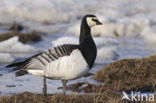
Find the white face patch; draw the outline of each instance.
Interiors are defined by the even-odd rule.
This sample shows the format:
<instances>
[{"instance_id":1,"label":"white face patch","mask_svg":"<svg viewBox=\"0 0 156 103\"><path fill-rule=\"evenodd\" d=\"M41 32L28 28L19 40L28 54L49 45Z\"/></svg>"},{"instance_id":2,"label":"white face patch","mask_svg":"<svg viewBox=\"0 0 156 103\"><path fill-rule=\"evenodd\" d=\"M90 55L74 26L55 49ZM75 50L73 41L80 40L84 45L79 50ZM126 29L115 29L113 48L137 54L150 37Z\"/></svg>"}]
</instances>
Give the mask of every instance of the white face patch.
<instances>
[{"instance_id":1,"label":"white face patch","mask_svg":"<svg viewBox=\"0 0 156 103\"><path fill-rule=\"evenodd\" d=\"M94 19L98 20L97 17L87 17L86 20L89 27L95 26L96 24L96 22L91 19Z\"/></svg>"}]
</instances>

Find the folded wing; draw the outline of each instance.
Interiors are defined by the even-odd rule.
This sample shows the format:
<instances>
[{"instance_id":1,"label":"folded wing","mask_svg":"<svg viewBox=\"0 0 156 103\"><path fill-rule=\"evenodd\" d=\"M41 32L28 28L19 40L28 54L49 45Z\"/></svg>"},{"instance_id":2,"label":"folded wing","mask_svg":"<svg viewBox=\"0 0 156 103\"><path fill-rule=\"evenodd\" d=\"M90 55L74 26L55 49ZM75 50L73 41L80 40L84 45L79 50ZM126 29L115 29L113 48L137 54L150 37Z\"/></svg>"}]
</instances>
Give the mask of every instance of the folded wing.
<instances>
[{"instance_id":1,"label":"folded wing","mask_svg":"<svg viewBox=\"0 0 156 103\"><path fill-rule=\"evenodd\" d=\"M21 76L25 74L26 74L30 73L27 71L34 71L40 75L44 74L43 73L44 68L45 69L48 64L60 58L60 57L67 56L71 54L73 50L78 48L78 45L69 44L66 44L62 45L55 47L51 49L49 49L46 51L35 55L21 62L13 63L5 67L15 67L15 68L11 70L13 71L17 71L16 74L16 76Z\"/></svg>"}]
</instances>

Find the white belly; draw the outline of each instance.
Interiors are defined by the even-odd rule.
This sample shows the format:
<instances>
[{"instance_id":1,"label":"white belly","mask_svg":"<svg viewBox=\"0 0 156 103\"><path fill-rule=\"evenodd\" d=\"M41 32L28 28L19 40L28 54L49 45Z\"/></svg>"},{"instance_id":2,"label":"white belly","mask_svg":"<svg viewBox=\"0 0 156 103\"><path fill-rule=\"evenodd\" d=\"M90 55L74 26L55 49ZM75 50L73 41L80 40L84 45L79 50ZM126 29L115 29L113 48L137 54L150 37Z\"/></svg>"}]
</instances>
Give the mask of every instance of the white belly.
<instances>
[{"instance_id":1,"label":"white belly","mask_svg":"<svg viewBox=\"0 0 156 103\"><path fill-rule=\"evenodd\" d=\"M81 53L78 49L77 49L73 51L70 56L66 56L59 58L59 59L52 62L47 65L47 67L44 72L45 76L53 79L62 79L66 80L75 79L80 77L87 73L90 70L87 67L88 64L86 62Z\"/></svg>"}]
</instances>

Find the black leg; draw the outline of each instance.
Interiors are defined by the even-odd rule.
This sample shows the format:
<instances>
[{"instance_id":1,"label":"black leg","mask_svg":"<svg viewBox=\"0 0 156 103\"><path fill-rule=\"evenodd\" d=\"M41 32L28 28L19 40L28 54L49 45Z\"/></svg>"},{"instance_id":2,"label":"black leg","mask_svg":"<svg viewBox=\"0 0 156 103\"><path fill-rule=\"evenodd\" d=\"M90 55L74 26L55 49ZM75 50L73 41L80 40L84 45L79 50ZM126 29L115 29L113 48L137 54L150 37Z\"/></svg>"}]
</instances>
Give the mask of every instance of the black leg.
<instances>
[{"instance_id":1,"label":"black leg","mask_svg":"<svg viewBox=\"0 0 156 103\"><path fill-rule=\"evenodd\" d=\"M63 88L63 94L66 95L66 86L67 80L62 80Z\"/></svg>"},{"instance_id":2,"label":"black leg","mask_svg":"<svg viewBox=\"0 0 156 103\"><path fill-rule=\"evenodd\" d=\"M46 82L46 78L47 77L43 76L43 96L46 96L47 92L47 87Z\"/></svg>"}]
</instances>

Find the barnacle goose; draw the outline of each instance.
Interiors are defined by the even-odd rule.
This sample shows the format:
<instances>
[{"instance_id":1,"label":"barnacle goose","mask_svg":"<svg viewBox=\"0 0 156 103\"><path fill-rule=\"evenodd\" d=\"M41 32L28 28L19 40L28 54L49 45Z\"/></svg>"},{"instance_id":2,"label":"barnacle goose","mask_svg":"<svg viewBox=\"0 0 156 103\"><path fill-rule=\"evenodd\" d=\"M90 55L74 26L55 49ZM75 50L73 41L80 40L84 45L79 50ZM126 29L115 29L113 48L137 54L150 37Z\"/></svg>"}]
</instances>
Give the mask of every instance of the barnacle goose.
<instances>
[{"instance_id":1,"label":"barnacle goose","mask_svg":"<svg viewBox=\"0 0 156 103\"><path fill-rule=\"evenodd\" d=\"M95 15L93 15L89 14L84 16L81 23L80 36L79 41L79 45L67 44L61 45L50 49L46 51L35 55L29 58L24 61L16 63L13 63L7 66L8 67L16 67L11 71L17 71L16 74L16 76L21 76L26 74L30 74L40 76L44 77L43 78L43 95L46 95L47 89L46 82L46 78L54 79L58 80L62 80L63 88L63 92L65 95L65 90L67 81L79 78L85 75L92 67L94 63L97 53L97 49L93 39L91 35L91 27L95 26L96 25L102 25L101 21L100 23L99 21Z\"/></svg>"}]
</instances>

